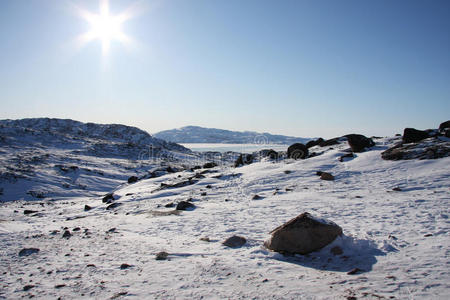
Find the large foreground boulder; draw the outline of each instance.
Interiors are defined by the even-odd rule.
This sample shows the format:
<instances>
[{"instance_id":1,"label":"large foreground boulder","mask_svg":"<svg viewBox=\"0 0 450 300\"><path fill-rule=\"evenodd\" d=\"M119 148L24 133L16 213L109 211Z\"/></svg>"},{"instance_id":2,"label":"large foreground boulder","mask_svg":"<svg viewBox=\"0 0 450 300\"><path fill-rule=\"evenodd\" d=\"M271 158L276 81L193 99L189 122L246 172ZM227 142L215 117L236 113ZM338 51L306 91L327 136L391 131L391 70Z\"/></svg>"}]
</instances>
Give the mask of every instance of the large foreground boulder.
<instances>
[{"instance_id":1,"label":"large foreground boulder","mask_svg":"<svg viewBox=\"0 0 450 300\"><path fill-rule=\"evenodd\" d=\"M348 143L351 148L352 152L362 152L367 148L373 147L375 145L374 141L370 138L365 137L364 135L356 134L348 134L350 135L346 135Z\"/></svg>"},{"instance_id":2,"label":"large foreground boulder","mask_svg":"<svg viewBox=\"0 0 450 300\"><path fill-rule=\"evenodd\" d=\"M307 254L318 250L333 242L337 236L342 235L342 229L333 222L313 217L310 213L305 212L293 219L271 231L272 237L264 243L267 248L274 251L285 253Z\"/></svg>"},{"instance_id":3,"label":"large foreground boulder","mask_svg":"<svg viewBox=\"0 0 450 300\"><path fill-rule=\"evenodd\" d=\"M299 159L303 159L307 158L308 154L308 150L306 146L304 144L300 143L295 143L288 147L287 154L288 158Z\"/></svg>"},{"instance_id":4,"label":"large foreground boulder","mask_svg":"<svg viewBox=\"0 0 450 300\"><path fill-rule=\"evenodd\" d=\"M405 128L404 131L402 141L403 139L403 143L416 143L429 137L430 137L428 133L428 132L411 128Z\"/></svg>"}]
</instances>

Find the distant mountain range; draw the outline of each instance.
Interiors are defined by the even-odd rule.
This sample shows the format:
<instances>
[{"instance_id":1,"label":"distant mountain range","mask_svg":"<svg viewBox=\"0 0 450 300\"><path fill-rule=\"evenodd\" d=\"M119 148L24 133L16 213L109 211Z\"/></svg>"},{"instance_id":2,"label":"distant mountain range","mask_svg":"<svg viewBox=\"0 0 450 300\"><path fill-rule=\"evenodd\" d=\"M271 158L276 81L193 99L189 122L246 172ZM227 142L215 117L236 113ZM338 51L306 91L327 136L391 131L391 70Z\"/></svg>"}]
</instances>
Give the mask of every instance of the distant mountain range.
<instances>
[{"instance_id":1,"label":"distant mountain range","mask_svg":"<svg viewBox=\"0 0 450 300\"><path fill-rule=\"evenodd\" d=\"M153 136L164 140L176 143L216 143L239 144L291 144L297 142L304 143L310 140L310 138L305 138L279 135L275 135L268 133L262 133L247 131L242 132L211 128L207 128L196 126L187 126L181 128L162 131L154 134Z\"/></svg>"}]
</instances>

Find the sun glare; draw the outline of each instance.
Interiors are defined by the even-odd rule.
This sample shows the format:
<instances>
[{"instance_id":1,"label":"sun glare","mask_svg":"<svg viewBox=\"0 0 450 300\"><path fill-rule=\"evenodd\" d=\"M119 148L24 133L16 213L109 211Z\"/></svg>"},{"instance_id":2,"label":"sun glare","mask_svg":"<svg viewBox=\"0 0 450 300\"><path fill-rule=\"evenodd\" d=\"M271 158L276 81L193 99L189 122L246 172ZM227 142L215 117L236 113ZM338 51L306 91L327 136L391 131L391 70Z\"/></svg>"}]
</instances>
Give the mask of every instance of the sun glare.
<instances>
[{"instance_id":1,"label":"sun glare","mask_svg":"<svg viewBox=\"0 0 450 300\"><path fill-rule=\"evenodd\" d=\"M100 5L100 13L96 14L80 9L80 14L91 26L90 30L80 37L81 43L84 44L94 40L100 40L102 47L102 52L105 56L108 52L112 41L118 41L125 44L130 42L130 38L122 31L122 24L132 16L126 11L117 15L111 15L109 9L109 0L101 0Z\"/></svg>"}]
</instances>

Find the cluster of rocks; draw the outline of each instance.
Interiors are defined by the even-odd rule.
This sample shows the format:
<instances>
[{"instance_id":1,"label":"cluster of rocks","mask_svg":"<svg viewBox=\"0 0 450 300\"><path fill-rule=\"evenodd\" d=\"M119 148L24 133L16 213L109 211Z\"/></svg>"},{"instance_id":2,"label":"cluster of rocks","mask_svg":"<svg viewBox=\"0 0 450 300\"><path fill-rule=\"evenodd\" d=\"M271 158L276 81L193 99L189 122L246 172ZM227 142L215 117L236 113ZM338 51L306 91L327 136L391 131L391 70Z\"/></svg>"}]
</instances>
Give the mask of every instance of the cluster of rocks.
<instances>
[{"instance_id":1,"label":"cluster of rocks","mask_svg":"<svg viewBox=\"0 0 450 300\"><path fill-rule=\"evenodd\" d=\"M309 149L316 146L325 147L339 144L346 141L350 147L350 153L343 157L341 161L343 161L344 157L353 157L353 152L355 153L362 152L371 147L375 146L375 143L372 139L360 134L349 134L347 135L327 140L320 138L310 141L305 144L299 143L295 143L289 146L286 152L278 152L272 149L264 149L252 154L240 154L235 161L234 166L237 167L250 164L258 160L265 158L272 160L277 160L286 158L295 159L305 159L319 155L315 152L311 152Z\"/></svg>"},{"instance_id":2,"label":"cluster of rocks","mask_svg":"<svg viewBox=\"0 0 450 300\"><path fill-rule=\"evenodd\" d=\"M318 218L313 216L309 212L304 212L280 226L270 232L271 236L268 240L264 242L264 246L270 250L284 254L298 254L305 255L319 250L330 244L339 236L343 235L342 228L333 222L328 220ZM234 234L221 243L225 246L232 248L239 248L246 244L247 240L243 237ZM343 250L339 247L334 247L329 251L335 255L339 255L343 254Z\"/></svg>"},{"instance_id":3,"label":"cluster of rocks","mask_svg":"<svg viewBox=\"0 0 450 300\"><path fill-rule=\"evenodd\" d=\"M339 144L346 141L350 147L350 153L346 156L353 156L352 152L358 153L362 152L371 147L375 146L375 142L372 139L360 134L350 134L327 140L320 138L316 140L309 141L306 145L300 143L296 143L290 146L287 151L287 157L294 159L304 159L318 155L314 152L309 153L309 149L316 146L323 147Z\"/></svg>"},{"instance_id":4,"label":"cluster of rocks","mask_svg":"<svg viewBox=\"0 0 450 300\"><path fill-rule=\"evenodd\" d=\"M388 160L428 159L435 159L450 156L450 120L440 124L439 129L418 130L414 128L405 128L400 142L385 151L381 154L383 159Z\"/></svg>"}]
</instances>

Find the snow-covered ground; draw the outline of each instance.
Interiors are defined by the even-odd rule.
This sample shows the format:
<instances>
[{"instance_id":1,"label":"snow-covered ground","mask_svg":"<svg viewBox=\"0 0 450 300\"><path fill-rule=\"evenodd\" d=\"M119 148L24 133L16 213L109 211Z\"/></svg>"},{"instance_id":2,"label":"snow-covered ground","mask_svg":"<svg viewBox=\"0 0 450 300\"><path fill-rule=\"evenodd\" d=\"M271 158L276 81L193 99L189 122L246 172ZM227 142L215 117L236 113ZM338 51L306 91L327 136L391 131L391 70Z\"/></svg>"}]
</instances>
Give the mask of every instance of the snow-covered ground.
<instances>
[{"instance_id":1,"label":"snow-covered ground","mask_svg":"<svg viewBox=\"0 0 450 300\"><path fill-rule=\"evenodd\" d=\"M223 166L205 170L185 171L139 181L133 184L122 183L113 190L118 208L107 210L100 196L82 196L2 203L0 210L0 298L14 299L24 297L74 299L82 298L179 299L415 299L448 299L450 292L450 241L449 237L450 191L450 157L430 160L384 161L380 153L396 142L394 138L376 139L377 146L342 163L338 159L349 146L345 144L311 150L326 153L304 160L261 161L238 168ZM303 212L333 221L343 228L344 235L320 251L307 255L284 256L267 250L263 245L271 230ZM244 236L248 241L242 248L226 248L221 242L233 235ZM165 205L189 199L197 206L194 210L177 212ZM335 177L334 181L321 181L315 171L331 172ZM40 252L27 256L18 256L22 248L39 248ZM168 260L155 260L155 254L161 251L169 253ZM343 254L334 256L329 250L338 244L343 250ZM25 215L23 210L33 210L38 212ZM62 238L66 229L72 237ZM92 206L92 210L84 211L84 205ZM356 268L360 270L354 274L346 274Z\"/></svg>"}]
</instances>

